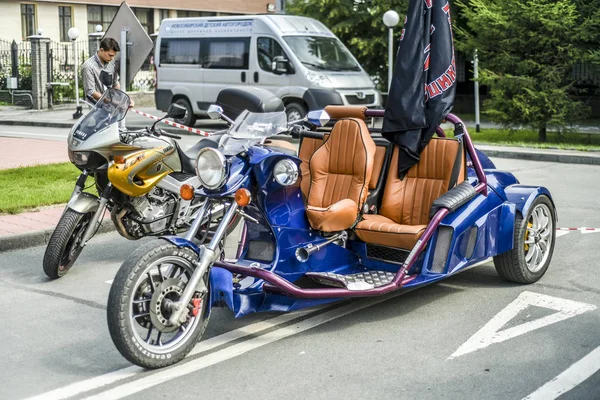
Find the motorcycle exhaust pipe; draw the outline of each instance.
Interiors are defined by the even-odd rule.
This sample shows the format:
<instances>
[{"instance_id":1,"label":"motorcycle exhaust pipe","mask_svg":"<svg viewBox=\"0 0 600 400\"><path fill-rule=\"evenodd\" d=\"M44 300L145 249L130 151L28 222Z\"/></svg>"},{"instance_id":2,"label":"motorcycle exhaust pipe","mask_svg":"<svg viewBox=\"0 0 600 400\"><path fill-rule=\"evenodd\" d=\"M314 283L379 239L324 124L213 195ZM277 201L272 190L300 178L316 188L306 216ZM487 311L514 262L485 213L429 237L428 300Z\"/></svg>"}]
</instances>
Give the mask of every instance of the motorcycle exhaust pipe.
<instances>
[{"instance_id":1,"label":"motorcycle exhaust pipe","mask_svg":"<svg viewBox=\"0 0 600 400\"><path fill-rule=\"evenodd\" d=\"M304 247L298 248L295 253L296 259L300 262L304 263L309 259L311 254L338 240L342 240L342 242L345 242L347 238L347 233L344 231L335 235L328 240L324 242L317 245L310 244Z\"/></svg>"}]
</instances>

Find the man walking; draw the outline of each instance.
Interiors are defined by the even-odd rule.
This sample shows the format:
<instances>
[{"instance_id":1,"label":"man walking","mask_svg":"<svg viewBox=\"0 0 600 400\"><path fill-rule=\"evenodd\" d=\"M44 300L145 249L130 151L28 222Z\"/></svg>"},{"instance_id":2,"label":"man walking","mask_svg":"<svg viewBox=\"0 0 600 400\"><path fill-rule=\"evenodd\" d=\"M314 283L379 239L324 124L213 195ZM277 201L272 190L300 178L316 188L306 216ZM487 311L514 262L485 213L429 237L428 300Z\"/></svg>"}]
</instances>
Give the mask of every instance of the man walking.
<instances>
[{"instance_id":1,"label":"man walking","mask_svg":"<svg viewBox=\"0 0 600 400\"><path fill-rule=\"evenodd\" d=\"M101 41L99 49L96 54L89 58L82 66L83 83L85 96L95 103L103 94L107 88L100 79L100 72L104 70L113 76L112 88L120 89L119 77L115 70L115 65L114 58L120 49L117 40L107 37Z\"/></svg>"}]
</instances>

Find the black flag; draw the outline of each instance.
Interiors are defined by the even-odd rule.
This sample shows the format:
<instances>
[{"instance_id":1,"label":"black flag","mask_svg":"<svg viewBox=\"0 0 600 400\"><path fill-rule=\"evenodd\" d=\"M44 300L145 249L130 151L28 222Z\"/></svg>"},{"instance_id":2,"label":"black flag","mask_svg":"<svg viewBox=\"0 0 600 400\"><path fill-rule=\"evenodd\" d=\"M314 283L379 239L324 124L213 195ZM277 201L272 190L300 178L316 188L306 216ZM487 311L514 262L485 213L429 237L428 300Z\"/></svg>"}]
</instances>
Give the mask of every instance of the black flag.
<instances>
[{"instance_id":1,"label":"black flag","mask_svg":"<svg viewBox=\"0 0 600 400\"><path fill-rule=\"evenodd\" d=\"M454 102L456 83L456 72L449 0L411 0L403 29L383 121L383 136L399 146L399 178L403 178L411 167L418 163L422 151L430 140L439 125L451 110Z\"/></svg>"}]
</instances>

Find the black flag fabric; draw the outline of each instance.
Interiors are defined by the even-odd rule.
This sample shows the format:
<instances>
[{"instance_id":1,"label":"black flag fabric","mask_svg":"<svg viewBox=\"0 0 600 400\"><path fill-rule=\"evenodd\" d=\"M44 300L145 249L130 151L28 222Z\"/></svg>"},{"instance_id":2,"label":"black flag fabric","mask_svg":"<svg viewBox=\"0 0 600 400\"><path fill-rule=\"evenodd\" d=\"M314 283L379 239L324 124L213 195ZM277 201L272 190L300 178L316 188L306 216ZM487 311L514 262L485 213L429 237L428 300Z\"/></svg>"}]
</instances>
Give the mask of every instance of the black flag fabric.
<instances>
[{"instance_id":1,"label":"black flag fabric","mask_svg":"<svg viewBox=\"0 0 600 400\"><path fill-rule=\"evenodd\" d=\"M399 146L399 176L402 180L409 169L419 161L421 153L430 140L439 125L451 110L454 102L456 86L456 71L450 13L450 5L448 0L411 0L409 6L402 33L384 116L382 135Z\"/></svg>"}]
</instances>

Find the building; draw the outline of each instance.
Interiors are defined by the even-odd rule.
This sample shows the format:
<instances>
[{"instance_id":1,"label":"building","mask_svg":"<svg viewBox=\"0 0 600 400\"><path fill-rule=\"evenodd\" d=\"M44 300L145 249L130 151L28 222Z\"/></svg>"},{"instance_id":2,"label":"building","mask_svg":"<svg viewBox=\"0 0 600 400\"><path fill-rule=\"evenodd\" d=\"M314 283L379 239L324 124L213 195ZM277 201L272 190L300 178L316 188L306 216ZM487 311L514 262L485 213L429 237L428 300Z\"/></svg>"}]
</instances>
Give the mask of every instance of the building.
<instances>
[{"instance_id":1,"label":"building","mask_svg":"<svg viewBox=\"0 0 600 400\"><path fill-rule=\"evenodd\" d=\"M2 24L0 24L0 40L21 42L28 36L36 34L41 29L42 35L48 37L54 42L70 42L66 32L73 26L78 28L82 38L95 31L96 25L101 25L106 31L121 2L113 0L76 0L56 1L46 0L24 1L0 0L0 15L2 15ZM252 14L265 13L269 11L274 11L276 0L222 0L217 2L204 0L173 0L168 2L156 0L129 0L128 4L135 13L142 26L151 34L155 32L164 18L229 15Z\"/></svg>"}]
</instances>

